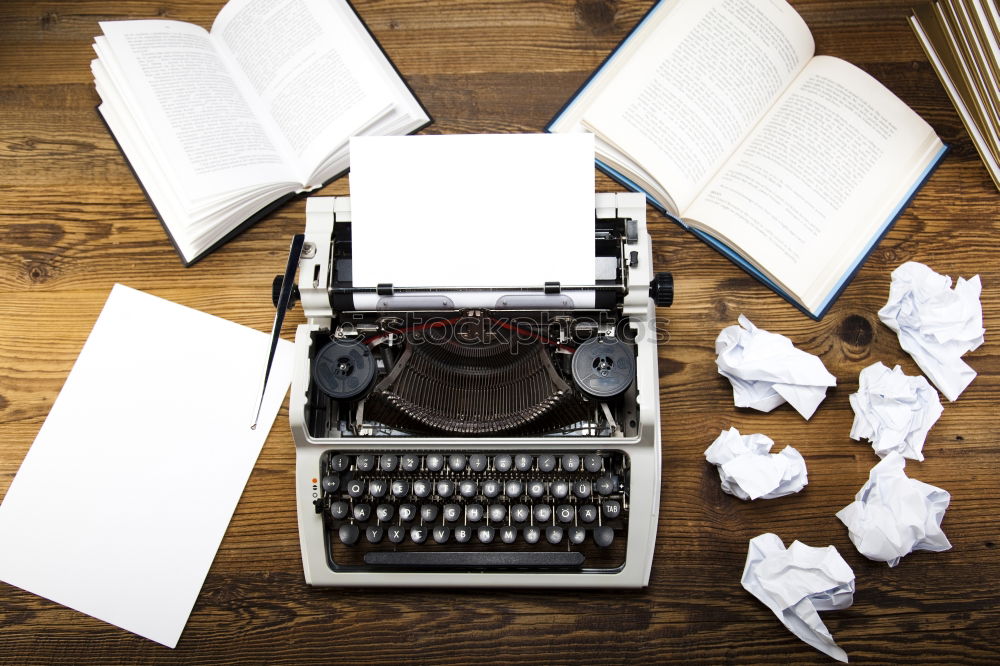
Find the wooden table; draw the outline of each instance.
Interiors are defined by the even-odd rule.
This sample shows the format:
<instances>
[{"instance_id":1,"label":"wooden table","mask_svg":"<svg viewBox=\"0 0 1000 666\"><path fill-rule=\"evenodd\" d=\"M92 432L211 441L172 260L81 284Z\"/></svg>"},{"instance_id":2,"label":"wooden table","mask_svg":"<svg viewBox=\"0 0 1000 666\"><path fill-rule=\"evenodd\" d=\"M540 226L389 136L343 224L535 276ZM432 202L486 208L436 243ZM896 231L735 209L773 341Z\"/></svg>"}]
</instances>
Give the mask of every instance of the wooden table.
<instances>
[{"instance_id":1,"label":"wooden table","mask_svg":"<svg viewBox=\"0 0 1000 666\"><path fill-rule=\"evenodd\" d=\"M0 663L269 662L474 662L826 661L825 657L795 638L739 584L749 538L768 531L815 546L835 545L857 574L857 592L851 609L823 614L826 625L855 662L991 662L1000 660L1000 559L998 555L998 374L1000 198L905 21L909 0L799 0L794 3L814 32L819 53L846 57L880 79L932 124L952 150L826 317L815 323L671 222L650 212L657 270L673 270L678 288L674 307L658 312L670 338L660 349L663 454L663 485L656 555L649 587L643 591L401 590L310 589L303 583L295 517L292 440L283 408L255 468L178 646L174 651L5 584L0 585ZM270 281L282 268L290 236L304 227L304 201L291 204L189 270L183 268L119 153L93 110L97 100L88 65L99 19L166 17L210 25L220 0L49 1L8 0L0 8L0 495L4 494L74 362L113 283L118 282L266 331L271 325ZM537 132L650 6L650 0L355 0L357 9L435 119L427 133ZM980 375L931 430L925 446L926 462L908 464L909 475L951 491L952 501L943 525L954 549L943 553L916 553L893 569L860 556L834 514L851 500L877 460L868 444L848 438L853 416L848 402L861 369L876 361L920 372L876 314L887 297L890 271L906 260L917 260L954 277L981 274L987 343L966 357ZM741 313L821 358L839 381L809 423L786 405L767 415L734 408L729 384L715 372L713 339ZM809 463L809 486L795 497L749 503L724 494L702 451L730 425L799 447ZM71 497L47 529L73 517ZM346 194L349 182L341 178L323 194ZM600 190L619 189L599 175ZM302 316L296 309L285 335Z\"/></svg>"}]
</instances>

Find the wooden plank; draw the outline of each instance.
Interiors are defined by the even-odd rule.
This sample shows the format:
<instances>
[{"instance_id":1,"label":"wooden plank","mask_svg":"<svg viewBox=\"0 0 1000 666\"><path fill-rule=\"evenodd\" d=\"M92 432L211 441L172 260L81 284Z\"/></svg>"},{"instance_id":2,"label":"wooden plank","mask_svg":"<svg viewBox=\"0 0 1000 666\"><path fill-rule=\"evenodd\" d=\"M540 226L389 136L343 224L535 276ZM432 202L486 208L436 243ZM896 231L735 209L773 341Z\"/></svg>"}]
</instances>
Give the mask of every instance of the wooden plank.
<instances>
[{"instance_id":1,"label":"wooden plank","mask_svg":"<svg viewBox=\"0 0 1000 666\"><path fill-rule=\"evenodd\" d=\"M818 52L846 57L881 80L930 122L952 149L823 321L813 322L663 216L650 211L655 269L674 271L678 291L673 308L659 310L663 489L651 586L644 591L432 590L315 590L302 580L293 492L294 454L285 406L271 432L177 649L172 651L5 584L0 587L0 661L19 664L156 662L249 663L328 661L468 663L481 660L543 663L702 662L827 662L822 655L796 639L738 584L749 538L768 531L815 546L834 544L858 575L854 606L822 617L853 662L994 663L1000 656L997 460L1000 347L991 334L1000 324L999 196L905 21L910 3L899 0L800 0L793 3L814 31ZM209 26L221 1L9 0L0 5L0 406L0 498L6 493L115 281L266 331L271 326L270 280L283 266L290 237L304 226L304 201L292 203L189 270L183 268L98 116L89 65L99 20L161 16ZM652 3L648 0L355 0L357 8L436 120L429 133L539 131ZM886 298L891 270L912 259L954 276L982 275L987 342L965 358L980 374L958 401L949 404L927 438L924 463L909 462L908 474L953 493L943 527L954 547L945 553L915 553L892 569L858 555L834 513L851 501L877 460L869 445L849 438L853 415L849 403L860 370L876 361L920 372L876 314ZM714 337L741 314L820 356L839 381L810 422L786 406L767 414L733 408L730 384L715 372ZM808 462L810 484L800 494L779 500L746 503L724 494L703 452L720 430L732 426L798 447ZM348 177L329 185L323 194L347 194ZM296 308L286 321L286 338L303 316ZM620 189L598 173L598 190Z\"/></svg>"}]
</instances>

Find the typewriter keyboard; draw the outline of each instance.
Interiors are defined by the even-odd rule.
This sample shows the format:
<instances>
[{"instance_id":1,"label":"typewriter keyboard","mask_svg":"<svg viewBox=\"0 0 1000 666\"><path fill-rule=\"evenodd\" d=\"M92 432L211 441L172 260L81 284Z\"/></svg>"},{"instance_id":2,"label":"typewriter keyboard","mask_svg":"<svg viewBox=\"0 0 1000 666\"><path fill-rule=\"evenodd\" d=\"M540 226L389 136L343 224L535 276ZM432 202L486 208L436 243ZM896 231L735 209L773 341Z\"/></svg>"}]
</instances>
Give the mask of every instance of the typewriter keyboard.
<instances>
[{"instance_id":1,"label":"typewriter keyboard","mask_svg":"<svg viewBox=\"0 0 1000 666\"><path fill-rule=\"evenodd\" d=\"M459 452L326 452L321 458L319 485L322 491L315 508L323 517L330 565L335 569L426 570L614 570L624 564L628 508L628 455L619 451L563 451Z\"/></svg>"}]
</instances>

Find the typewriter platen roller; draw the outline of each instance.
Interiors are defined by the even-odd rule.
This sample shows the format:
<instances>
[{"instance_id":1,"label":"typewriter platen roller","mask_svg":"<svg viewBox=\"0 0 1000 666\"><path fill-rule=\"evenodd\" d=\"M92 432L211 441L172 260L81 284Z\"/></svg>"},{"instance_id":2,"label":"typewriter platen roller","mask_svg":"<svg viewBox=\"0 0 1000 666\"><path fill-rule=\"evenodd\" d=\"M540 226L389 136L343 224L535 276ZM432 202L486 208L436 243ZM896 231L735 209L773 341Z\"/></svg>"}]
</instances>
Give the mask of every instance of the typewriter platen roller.
<instances>
[{"instance_id":1,"label":"typewriter platen roller","mask_svg":"<svg viewBox=\"0 0 1000 666\"><path fill-rule=\"evenodd\" d=\"M441 288L383 284L365 288L352 284L350 197L315 197L308 200L305 245L299 262L297 292L308 321L297 329L289 416L298 454L296 477L300 539L307 582L314 585L378 585L642 587L648 583L657 527L660 486L660 440L655 305L668 305L673 293L669 274L653 275L643 196L636 194L597 194L594 219L595 275L594 284Z\"/></svg>"}]
</instances>

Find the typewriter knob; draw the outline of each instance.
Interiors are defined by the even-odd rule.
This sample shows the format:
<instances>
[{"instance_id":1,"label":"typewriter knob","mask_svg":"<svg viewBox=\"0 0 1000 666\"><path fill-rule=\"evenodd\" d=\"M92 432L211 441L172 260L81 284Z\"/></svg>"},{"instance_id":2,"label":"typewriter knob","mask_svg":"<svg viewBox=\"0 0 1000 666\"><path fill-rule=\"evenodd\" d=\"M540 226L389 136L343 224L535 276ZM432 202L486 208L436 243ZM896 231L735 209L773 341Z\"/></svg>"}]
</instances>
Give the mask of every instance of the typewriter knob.
<instances>
[{"instance_id":1,"label":"typewriter knob","mask_svg":"<svg viewBox=\"0 0 1000 666\"><path fill-rule=\"evenodd\" d=\"M672 304L674 296L674 281L671 273L667 272L657 272L650 284L649 293L656 306L661 307L666 307Z\"/></svg>"},{"instance_id":2,"label":"typewriter knob","mask_svg":"<svg viewBox=\"0 0 1000 666\"><path fill-rule=\"evenodd\" d=\"M272 302L275 308L277 307L283 284L283 275L276 275L273 280L272 285ZM287 309L291 309L296 302L300 299L300 292L298 286L293 283L288 302Z\"/></svg>"}]
</instances>

